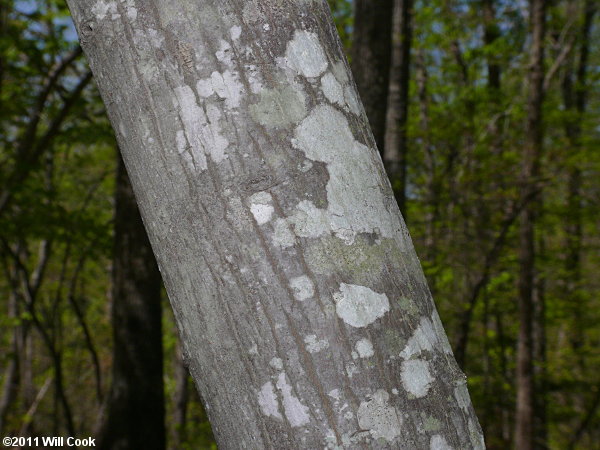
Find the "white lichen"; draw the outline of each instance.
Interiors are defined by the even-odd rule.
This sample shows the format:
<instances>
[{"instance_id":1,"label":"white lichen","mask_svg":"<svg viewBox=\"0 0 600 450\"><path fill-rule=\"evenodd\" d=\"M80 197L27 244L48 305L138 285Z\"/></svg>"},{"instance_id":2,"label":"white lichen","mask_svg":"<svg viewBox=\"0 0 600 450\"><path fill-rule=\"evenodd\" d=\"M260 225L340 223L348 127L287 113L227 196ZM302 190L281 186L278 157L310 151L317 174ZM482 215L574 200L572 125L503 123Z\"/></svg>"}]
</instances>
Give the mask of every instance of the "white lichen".
<instances>
[{"instance_id":1,"label":"white lichen","mask_svg":"<svg viewBox=\"0 0 600 450\"><path fill-rule=\"evenodd\" d=\"M343 88L331 72L327 72L321 79L322 90L326 98L332 103L343 105L344 103L344 95Z\"/></svg>"},{"instance_id":2,"label":"white lichen","mask_svg":"<svg viewBox=\"0 0 600 450\"><path fill-rule=\"evenodd\" d=\"M358 423L361 430L369 430L374 439L384 439L389 442L393 440L401 434L402 418L397 409L388 403L390 396L385 390L379 389L372 396L370 400L361 403L357 412Z\"/></svg>"},{"instance_id":3,"label":"white lichen","mask_svg":"<svg viewBox=\"0 0 600 450\"><path fill-rule=\"evenodd\" d=\"M214 70L209 78L201 79L197 82L196 87L198 93L202 98L207 98L215 94L220 98L225 100L225 106L230 109L239 107L243 95L244 89L237 73L226 69L223 73Z\"/></svg>"},{"instance_id":4,"label":"white lichen","mask_svg":"<svg viewBox=\"0 0 600 450\"><path fill-rule=\"evenodd\" d=\"M485 441L483 435L480 430L480 428L477 423L470 418L468 420L468 427L469 435L472 447L475 450L485 450Z\"/></svg>"},{"instance_id":5,"label":"white lichen","mask_svg":"<svg viewBox=\"0 0 600 450\"><path fill-rule=\"evenodd\" d=\"M315 291L313 282L305 275L300 275L302 276L292 278L290 281L290 286L293 292L294 298L299 301L303 301L313 296Z\"/></svg>"},{"instance_id":6,"label":"white lichen","mask_svg":"<svg viewBox=\"0 0 600 450\"><path fill-rule=\"evenodd\" d=\"M278 419L282 420L283 418L279 411L279 406L277 398L272 383L269 381L263 385L261 389L258 394L258 402L262 412L264 415L274 417Z\"/></svg>"},{"instance_id":7,"label":"white lichen","mask_svg":"<svg viewBox=\"0 0 600 450\"><path fill-rule=\"evenodd\" d=\"M454 450L452 446L449 445L444 437L438 434L435 435L430 438L430 450Z\"/></svg>"},{"instance_id":8,"label":"white lichen","mask_svg":"<svg viewBox=\"0 0 600 450\"><path fill-rule=\"evenodd\" d=\"M463 411L468 412L471 402L466 383L461 383L454 388L454 396L458 405Z\"/></svg>"},{"instance_id":9,"label":"white lichen","mask_svg":"<svg viewBox=\"0 0 600 450\"><path fill-rule=\"evenodd\" d=\"M428 393L432 383L434 380L430 373L428 361L420 359L412 359L414 360L403 361L401 368L401 378L404 389L415 397L417 398L424 397Z\"/></svg>"},{"instance_id":10,"label":"white lichen","mask_svg":"<svg viewBox=\"0 0 600 450\"><path fill-rule=\"evenodd\" d=\"M397 212L388 210L388 202L383 194L383 180L373 176L381 171L377 155L364 145L355 140L345 117L341 112L329 105L321 105L314 108L296 129L292 144L304 153L309 159L326 163L330 178L326 188L327 192L328 209L319 209L305 200L299 203L293 216L296 223L296 233L301 232L312 237L332 232L348 244L352 244L357 233L376 233L388 238L399 238L402 227Z\"/></svg>"},{"instance_id":11,"label":"white lichen","mask_svg":"<svg viewBox=\"0 0 600 450\"><path fill-rule=\"evenodd\" d=\"M437 334L430 319L424 316L420 321L419 325L407 343L400 355L403 359L408 359L415 355L419 355L424 351L432 351L433 347L438 345L439 339Z\"/></svg>"},{"instance_id":12,"label":"white lichen","mask_svg":"<svg viewBox=\"0 0 600 450\"><path fill-rule=\"evenodd\" d=\"M236 40L240 38L242 30L240 26L236 25L234 25L229 29L231 39L235 41Z\"/></svg>"},{"instance_id":13,"label":"white lichen","mask_svg":"<svg viewBox=\"0 0 600 450\"><path fill-rule=\"evenodd\" d=\"M288 42L285 55L285 61L288 67L308 78L312 78L320 76L326 70L328 63L325 54L319 40L318 36L314 33L302 30L295 30L293 39Z\"/></svg>"},{"instance_id":14,"label":"white lichen","mask_svg":"<svg viewBox=\"0 0 600 450\"><path fill-rule=\"evenodd\" d=\"M205 170L207 167L207 160L205 155L209 155L214 162L218 163L226 158L225 151L229 144L228 140L223 136L220 126L221 112L216 106L208 105L205 112L197 103L192 89L189 86L186 85L175 88L176 99L179 106L181 119L183 124L183 130L188 143L195 167L200 170Z\"/></svg>"},{"instance_id":15,"label":"white lichen","mask_svg":"<svg viewBox=\"0 0 600 450\"><path fill-rule=\"evenodd\" d=\"M359 369L357 367L354 363L348 363L346 366L346 372L348 377L351 378L352 378L355 373L359 373Z\"/></svg>"},{"instance_id":16,"label":"white lichen","mask_svg":"<svg viewBox=\"0 0 600 450\"><path fill-rule=\"evenodd\" d=\"M138 12L135 6L135 1L133 0L126 0L124 3L125 8L127 17L132 21L136 21Z\"/></svg>"},{"instance_id":17,"label":"white lichen","mask_svg":"<svg viewBox=\"0 0 600 450\"><path fill-rule=\"evenodd\" d=\"M259 94L264 89L260 72L256 65L249 64L245 66L245 71L246 79L250 87L250 91L254 94Z\"/></svg>"},{"instance_id":18,"label":"white lichen","mask_svg":"<svg viewBox=\"0 0 600 450\"><path fill-rule=\"evenodd\" d=\"M228 68L232 69L234 65L233 60L233 54L231 46L228 42L224 40L220 40L219 45L219 51L215 52L215 56L220 63L224 64Z\"/></svg>"},{"instance_id":19,"label":"white lichen","mask_svg":"<svg viewBox=\"0 0 600 450\"><path fill-rule=\"evenodd\" d=\"M277 370L282 370L283 368L283 360L277 357L273 357L269 363L270 366Z\"/></svg>"},{"instance_id":20,"label":"white lichen","mask_svg":"<svg viewBox=\"0 0 600 450\"><path fill-rule=\"evenodd\" d=\"M304 341L307 346L306 348L309 353L316 353L328 347L329 345L327 341L323 339L319 341L316 335L309 335L304 338Z\"/></svg>"},{"instance_id":21,"label":"white lichen","mask_svg":"<svg viewBox=\"0 0 600 450\"><path fill-rule=\"evenodd\" d=\"M276 385L281 393L283 400L284 413L288 421L292 427L302 426L308 424L310 420L309 413L309 409L301 403L299 399L293 395L291 386L287 382L285 373L281 373L278 378Z\"/></svg>"},{"instance_id":22,"label":"white lichen","mask_svg":"<svg viewBox=\"0 0 600 450\"><path fill-rule=\"evenodd\" d=\"M356 115L360 117L361 110L360 102L357 95L354 87L348 85L344 87L344 96L346 104L351 112Z\"/></svg>"},{"instance_id":23,"label":"white lichen","mask_svg":"<svg viewBox=\"0 0 600 450\"><path fill-rule=\"evenodd\" d=\"M114 1L108 1L100 0L95 3L91 8L91 12L95 15L96 20L101 21L110 13L112 19L114 15L118 14L116 2Z\"/></svg>"},{"instance_id":24,"label":"white lichen","mask_svg":"<svg viewBox=\"0 0 600 450\"><path fill-rule=\"evenodd\" d=\"M310 201L304 200L299 202L293 214L288 218L288 222L293 225L295 236L304 237L315 238L327 233L331 230L330 221L326 211L318 208Z\"/></svg>"},{"instance_id":25,"label":"white lichen","mask_svg":"<svg viewBox=\"0 0 600 450\"><path fill-rule=\"evenodd\" d=\"M446 334L444 330L442 322L435 307L431 315L431 319L435 333L437 337L439 345L441 346L441 350L445 353L450 355L452 354L452 350Z\"/></svg>"},{"instance_id":26,"label":"white lichen","mask_svg":"<svg viewBox=\"0 0 600 450\"><path fill-rule=\"evenodd\" d=\"M262 225L270 221L274 211L274 207L271 205L272 201L272 197L269 193L265 192L259 192L252 195L249 199L250 205L250 209L258 225Z\"/></svg>"},{"instance_id":27,"label":"white lichen","mask_svg":"<svg viewBox=\"0 0 600 450\"><path fill-rule=\"evenodd\" d=\"M355 327L364 327L371 324L388 312L390 308L389 300L385 293L380 294L364 286L341 283L339 291L332 295L336 303L336 312L339 318L349 325Z\"/></svg>"},{"instance_id":28,"label":"white lichen","mask_svg":"<svg viewBox=\"0 0 600 450\"><path fill-rule=\"evenodd\" d=\"M374 355L374 351L373 346L370 340L366 338L362 338L356 343L355 348L359 358L368 358Z\"/></svg>"},{"instance_id":29,"label":"white lichen","mask_svg":"<svg viewBox=\"0 0 600 450\"><path fill-rule=\"evenodd\" d=\"M279 218L274 221L274 232L272 238L274 244L282 248L287 248L293 246L295 242L295 237L291 230L288 221L284 219Z\"/></svg>"}]
</instances>

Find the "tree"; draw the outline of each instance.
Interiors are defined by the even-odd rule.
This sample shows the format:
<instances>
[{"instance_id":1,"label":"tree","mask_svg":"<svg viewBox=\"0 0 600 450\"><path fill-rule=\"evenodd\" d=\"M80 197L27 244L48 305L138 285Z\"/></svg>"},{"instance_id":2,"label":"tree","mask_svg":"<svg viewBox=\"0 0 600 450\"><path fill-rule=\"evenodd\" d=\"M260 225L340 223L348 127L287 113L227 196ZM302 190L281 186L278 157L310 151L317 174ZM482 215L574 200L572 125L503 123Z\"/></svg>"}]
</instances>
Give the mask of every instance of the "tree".
<instances>
[{"instance_id":1,"label":"tree","mask_svg":"<svg viewBox=\"0 0 600 450\"><path fill-rule=\"evenodd\" d=\"M392 43L392 60L389 79L388 103L386 113L385 146L384 160L388 172L394 183L394 188L401 212L406 221L406 211L405 204L406 200L407 150L407 134L409 95L410 61L412 34L412 0L395 0L394 5Z\"/></svg>"},{"instance_id":2,"label":"tree","mask_svg":"<svg viewBox=\"0 0 600 450\"><path fill-rule=\"evenodd\" d=\"M534 409L534 344L535 295L536 268L535 259L536 252L535 227L537 210L535 201L529 203L524 209L521 219L519 233L520 250L519 255L520 266L518 283L519 289L519 315L520 323L517 353L517 393L515 441L517 448L525 450L533 449L534 425L535 414ZM546 2L542 0L530 0L530 11L531 40L528 84L527 131L523 154L522 178L524 197L539 197L539 168L543 141L542 114L544 71L544 50Z\"/></svg>"},{"instance_id":3,"label":"tree","mask_svg":"<svg viewBox=\"0 0 600 450\"><path fill-rule=\"evenodd\" d=\"M394 14L394 0L355 0L353 5L354 9L354 21L352 45L350 50L352 70L359 94L372 130L377 147L383 156L385 152L386 116L390 75L390 68L392 60L392 18Z\"/></svg>"},{"instance_id":4,"label":"tree","mask_svg":"<svg viewBox=\"0 0 600 450\"><path fill-rule=\"evenodd\" d=\"M108 449L130 448L165 449L163 362L161 315L161 285L159 272L135 202L135 198L120 156L116 180L112 318L114 343L113 380L108 402L106 420L99 443L101 448Z\"/></svg>"},{"instance_id":5,"label":"tree","mask_svg":"<svg viewBox=\"0 0 600 450\"><path fill-rule=\"evenodd\" d=\"M82 44L106 105L177 320L190 370L203 398L220 447L311 448L370 443L374 447L422 448L435 447L484 448L481 432L468 395L465 379L456 364L370 134L326 3L313 1L286 3L208 1L194 5L159 2L116 2L73 0L69 2Z\"/></svg>"}]
</instances>

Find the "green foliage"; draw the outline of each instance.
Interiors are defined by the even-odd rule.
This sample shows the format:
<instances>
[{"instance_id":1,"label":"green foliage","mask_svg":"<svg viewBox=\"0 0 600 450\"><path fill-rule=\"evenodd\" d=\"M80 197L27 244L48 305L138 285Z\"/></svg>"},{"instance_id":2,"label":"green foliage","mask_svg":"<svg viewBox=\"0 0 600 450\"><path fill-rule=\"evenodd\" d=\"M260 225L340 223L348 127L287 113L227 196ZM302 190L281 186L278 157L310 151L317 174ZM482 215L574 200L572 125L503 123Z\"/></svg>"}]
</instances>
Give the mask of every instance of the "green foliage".
<instances>
[{"instance_id":1,"label":"green foliage","mask_svg":"<svg viewBox=\"0 0 600 450\"><path fill-rule=\"evenodd\" d=\"M351 46L351 39L354 19L353 14L353 4L352 0L328 0L329 5L342 43L348 53Z\"/></svg>"},{"instance_id":2,"label":"green foliage","mask_svg":"<svg viewBox=\"0 0 600 450\"><path fill-rule=\"evenodd\" d=\"M527 20L518 2L494 2L497 39L492 42L483 42L481 3L416 2L409 121L409 200L407 216L411 233L452 344L458 344L466 311L473 309L464 369L468 375L471 393L490 448L508 448L511 444L515 403L514 362L519 318L517 308L518 251L518 210L522 189L521 171L523 147L527 132L527 98L526 91L528 36ZM564 107L563 82L568 72L575 76L581 43L580 32L583 19L582 2L557 2L549 11L546 66L549 72L556 60L560 62L549 83L543 107L545 135L539 182L542 191L536 233L536 279L545 301L546 355L536 366L545 368L544 382L548 389L537 387L547 400L550 448L566 448L594 398L593 386L598 386L598 298L597 267L599 143L597 81L599 56L597 40L589 39L589 81L585 87L588 107L584 114ZM581 229L580 262L576 269L567 258L576 223ZM576 448L592 448L600 418L597 411ZM574 171L582 173L579 199L570 198L569 183ZM565 128L569 122L578 124L582 133L577 144L567 138ZM497 64L501 75L499 88L489 85L488 65ZM567 57L561 55L569 41L573 46ZM592 32L598 34L597 19ZM500 244L494 257L494 243Z\"/></svg>"},{"instance_id":3,"label":"green foliage","mask_svg":"<svg viewBox=\"0 0 600 450\"><path fill-rule=\"evenodd\" d=\"M494 41L484 42L483 2L420 0L414 2L414 34L410 86L407 220L449 338L456 350L467 313L471 313L464 365L472 397L491 449L510 448L514 426L516 345L518 332L517 290L522 152L527 133L528 20L521 1L495 0ZM63 383L79 435L91 434L110 384L111 352L110 281L115 153L115 141L94 85L87 84L50 140L44 138L88 67L79 56L62 71L46 97L41 95L52 71L77 47L65 4L59 0L17 1L0 0L0 194L10 191L11 201L0 213L0 366L4 369L15 354L32 368L33 394L57 374L53 353L60 356ZM600 135L597 124L600 117L600 33L596 17L589 42L588 80L583 87L588 107L584 113L564 106L564 82L568 73L575 77L582 42L583 0L553 2L548 14L547 69L560 62L549 84L543 108L545 135L538 182L542 193L536 230L536 277L545 300L546 356L537 366L545 370L543 391L546 397L550 448L565 448L588 414L600 387L600 303L598 225L600 221ZM9 411L3 430L17 431L29 423L36 434L66 434L66 415L52 384L34 414L28 414L33 395L23 386ZM168 420L169 439L184 436L178 448L216 449L208 420L189 380L190 395L185 433ZM174 415L177 336L169 305L164 306L165 383L168 418ZM345 50L351 47L353 21L352 0L328 0ZM599 439L600 419L597 408L575 448L595 448ZM35 358L13 345L13 337L25 332ZM41 276L32 309L25 280L34 281L38 272ZM490 86L489 65L498 66L501 86ZM576 141L566 135L566 124L576 124L581 134ZM98 387L92 353L96 351L102 382ZM577 196L570 191L575 173L581 174ZM578 263L568 258L573 246L577 247ZM40 104L39 124L30 133ZM90 330L91 343L86 341L84 326ZM560 56L568 44L572 50Z\"/></svg>"}]
</instances>

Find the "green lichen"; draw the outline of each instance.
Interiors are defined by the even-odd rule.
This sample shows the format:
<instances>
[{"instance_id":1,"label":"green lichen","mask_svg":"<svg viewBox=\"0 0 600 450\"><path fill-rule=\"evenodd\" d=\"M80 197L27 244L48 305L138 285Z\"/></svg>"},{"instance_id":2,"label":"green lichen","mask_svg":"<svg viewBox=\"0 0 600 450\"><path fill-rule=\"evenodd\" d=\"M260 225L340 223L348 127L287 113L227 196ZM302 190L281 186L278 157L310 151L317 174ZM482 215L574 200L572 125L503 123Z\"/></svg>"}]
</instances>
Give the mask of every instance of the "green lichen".
<instances>
[{"instance_id":1,"label":"green lichen","mask_svg":"<svg viewBox=\"0 0 600 450\"><path fill-rule=\"evenodd\" d=\"M384 334L384 341L386 350L389 355L398 355L404 348L406 344L407 340L401 336L397 329L385 329Z\"/></svg>"},{"instance_id":2,"label":"green lichen","mask_svg":"<svg viewBox=\"0 0 600 450\"><path fill-rule=\"evenodd\" d=\"M421 413L421 415L423 423L423 427L424 431L429 432L433 432L437 431L441 429L441 422L437 419L432 416L428 415L424 413Z\"/></svg>"},{"instance_id":3,"label":"green lichen","mask_svg":"<svg viewBox=\"0 0 600 450\"><path fill-rule=\"evenodd\" d=\"M271 89L266 89L261 92L259 102L250 106L250 114L253 119L262 125L273 128L283 128L301 121L305 117L307 113L304 96L302 92L289 85Z\"/></svg>"},{"instance_id":4,"label":"green lichen","mask_svg":"<svg viewBox=\"0 0 600 450\"><path fill-rule=\"evenodd\" d=\"M333 236L329 236L310 242L305 254L307 262L313 271L320 274L343 273L351 276L354 284L365 284L369 281L382 277L385 273L400 270L400 262L401 254L393 239L382 239L379 244L375 244L366 235L358 235L352 245L348 245L342 240Z\"/></svg>"},{"instance_id":5,"label":"green lichen","mask_svg":"<svg viewBox=\"0 0 600 450\"><path fill-rule=\"evenodd\" d=\"M421 314L417 305L414 301L407 297L402 296L395 302L404 312L410 316L417 316Z\"/></svg>"}]
</instances>

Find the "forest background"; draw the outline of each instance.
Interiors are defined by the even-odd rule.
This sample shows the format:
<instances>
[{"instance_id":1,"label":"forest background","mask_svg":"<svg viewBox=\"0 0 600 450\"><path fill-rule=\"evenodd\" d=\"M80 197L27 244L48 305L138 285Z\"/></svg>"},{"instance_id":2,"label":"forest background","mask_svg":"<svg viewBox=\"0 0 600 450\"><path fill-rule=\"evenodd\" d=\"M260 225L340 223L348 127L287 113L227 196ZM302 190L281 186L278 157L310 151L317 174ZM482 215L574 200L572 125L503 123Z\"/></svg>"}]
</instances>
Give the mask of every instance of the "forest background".
<instances>
[{"instance_id":1,"label":"forest background","mask_svg":"<svg viewBox=\"0 0 600 450\"><path fill-rule=\"evenodd\" d=\"M539 449L600 449L600 235L600 141L599 114L600 44L596 3L589 0L431 0L330 0L330 4L376 139L459 365L468 376L469 388L489 449L507 449L530 437ZM0 427L2 436L70 435L91 437L107 432L114 394L113 339L139 335L144 326L114 314L124 280L115 273L123 246L116 244L115 226L132 216L115 217L115 193L127 180L117 176L118 158L114 137L64 3L57 0L0 0ZM157 281L158 307L142 320L163 322L157 357L164 374L153 377L163 395L153 399L164 403L164 442L167 448L215 448L210 427L182 359L171 309ZM528 413L534 425L525 438L518 426ZM523 412L523 392L533 406L531 413Z\"/></svg>"}]
</instances>

